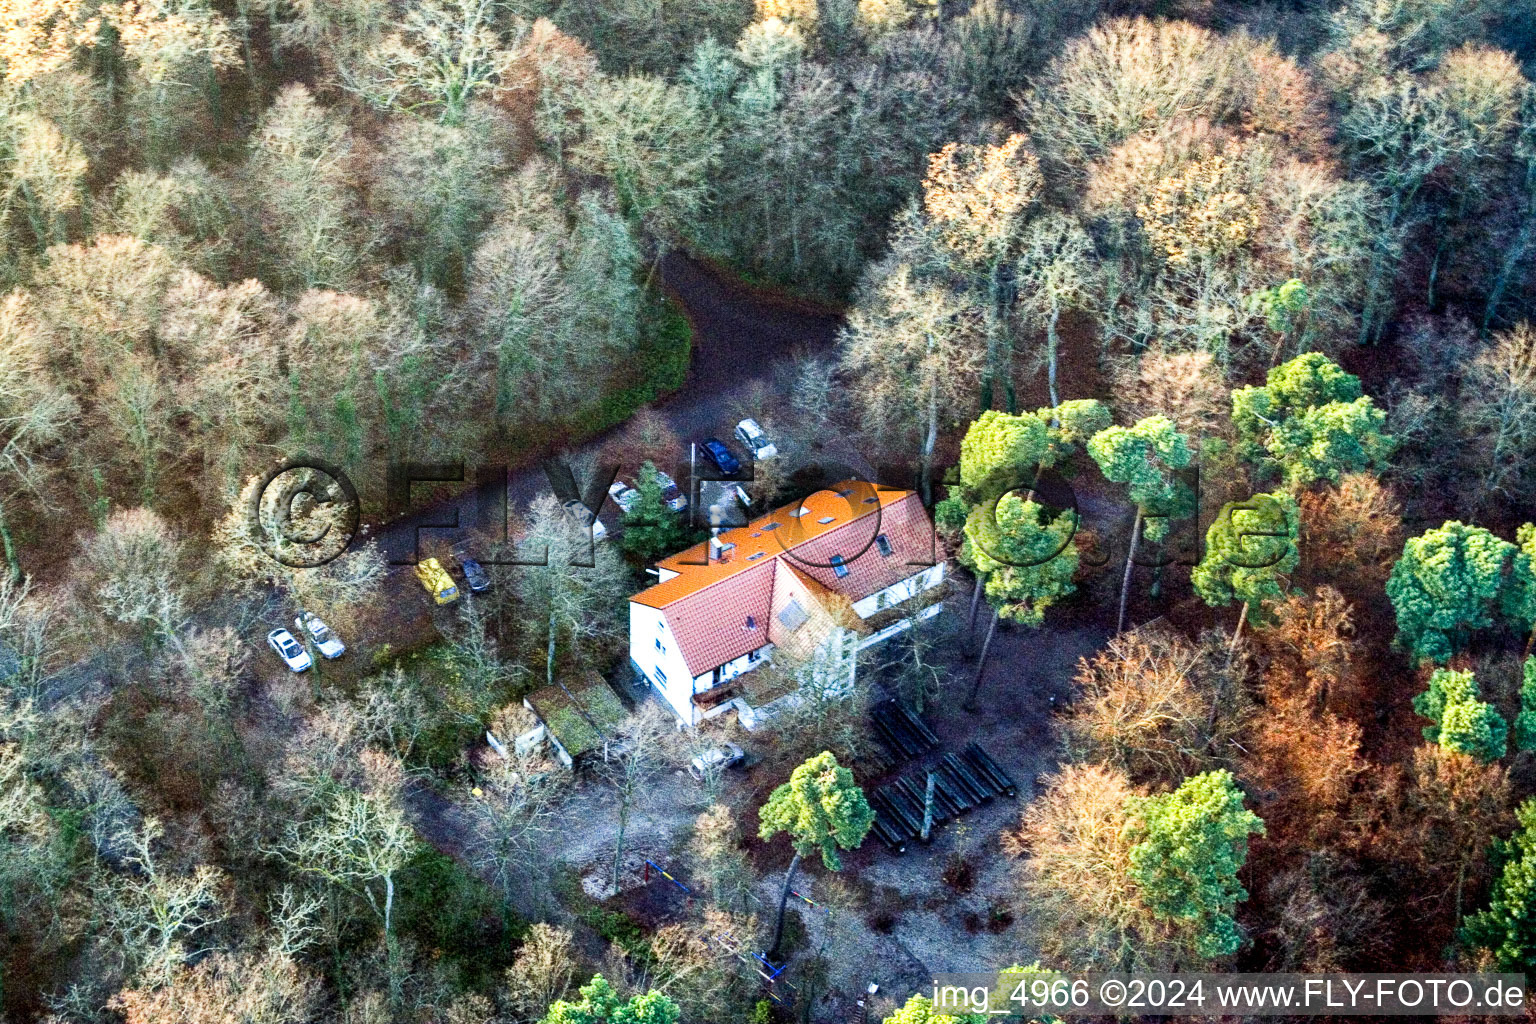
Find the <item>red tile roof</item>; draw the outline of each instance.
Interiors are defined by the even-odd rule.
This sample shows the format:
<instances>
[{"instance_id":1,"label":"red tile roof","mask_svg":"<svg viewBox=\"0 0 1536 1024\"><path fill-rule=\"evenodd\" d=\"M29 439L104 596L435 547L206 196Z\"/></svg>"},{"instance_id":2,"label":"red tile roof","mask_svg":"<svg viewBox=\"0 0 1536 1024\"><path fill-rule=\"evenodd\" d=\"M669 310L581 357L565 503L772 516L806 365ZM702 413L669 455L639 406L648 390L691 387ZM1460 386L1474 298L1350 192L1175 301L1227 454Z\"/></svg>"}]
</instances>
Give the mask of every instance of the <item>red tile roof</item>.
<instances>
[{"instance_id":1,"label":"red tile roof","mask_svg":"<svg viewBox=\"0 0 1536 1024\"><path fill-rule=\"evenodd\" d=\"M774 567L779 558L829 589L856 602L917 573L939 558L931 524L916 492L849 481L812 495L797 505L786 506L743 527L720 532L719 541L736 545L725 561L708 562L709 544L705 542L656 563L679 574L630 598L633 602L663 610L690 672L697 676L766 644L774 586ZM839 578L832 562L839 555L848 573ZM882 554L876 540L886 536L892 554ZM802 506L807 514L797 517L790 514ZM757 628L744 627L750 614Z\"/></svg>"}]
</instances>

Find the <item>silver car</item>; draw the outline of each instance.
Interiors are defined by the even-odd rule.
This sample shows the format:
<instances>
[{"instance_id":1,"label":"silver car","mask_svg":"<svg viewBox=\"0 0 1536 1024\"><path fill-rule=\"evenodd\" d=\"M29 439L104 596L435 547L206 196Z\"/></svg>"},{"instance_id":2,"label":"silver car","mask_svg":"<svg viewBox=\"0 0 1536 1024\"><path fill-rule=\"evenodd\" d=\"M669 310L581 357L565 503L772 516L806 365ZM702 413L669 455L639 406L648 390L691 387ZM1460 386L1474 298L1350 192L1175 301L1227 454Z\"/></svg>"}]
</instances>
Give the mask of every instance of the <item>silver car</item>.
<instances>
[{"instance_id":1,"label":"silver car","mask_svg":"<svg viewBox=\"0 0 1536 1024\"><path fill-rule=\"evenodd\" d=\"M609 486L609 494L622 511L627 513L631 511L640 500L640 495L638 491L621 480L616 480Z\"/></svg>"},{"instance_id":2,"label":"silver car","mask_svg":"<svg viewBox=\"0 0 1536 1024\"><path fill-rule=\"evenodd\" d=\"M585 530L590 528L592 539L596 541L601 541L607 538L607 531L601 520L594 516L588 507L578 499L572 499L563 503L563 507L568 515Z\"/></svg>"},{"instance_id":3,"label":"silver car","mask_svg":"<svg viewBox=\"0 0 1536 1024\"><path fill-rule=\"evenodd\" d=\"M741 763L745 760L745 753L741 747L731 742L725 742L707 749L690 761L689 771L697 779L703 779L707 770L722 770Z\"/></svg>"},{"instance_id":4,"label":"silver car","mask_svg":"<svg viewBox=\"0 0 1536 1024\"><path fill-rule=\"evenodd\" d=\"M311 656L287 629L277 628L268 633L267 637L269 645L282 659L292 672L302 672L312 667L313 663Z\"/></svg>"},{"instance_id":5,"label":"silver car","mask_svg":"<svg viewBox=\"0 0 1536 1024\"><path fill-rule=\"evenodd\" d=\"M754 460L759 461L771 459L779 455L776 446L766 435L755 419L747 418L739 422L735 429L735 435L740 442L751 453Z\"/></svg>"},{"instance_id":6,"label":"silver car","mask_svg":"<svg viewBox=\"0 0 1536 1024\"><path fill-rule=\"evenodd\" d=\"M662 489L662 499L665 505L670 511L678 512L688 508L688 498L669 475L657 469L655 476Z\"/></svg>"},{"instance_id":7,"label":"silver car","mask_svg":"<svg viewBox=\"0 0 1536 1024\"><path fill-rule=\"evenodd\" d=\"M311 613L301 612L295 620L295 624L301 635L306 633L324 658L329 659L337 658L345 652L346 647L324 622Z\"/></svg>"}]
</instances>

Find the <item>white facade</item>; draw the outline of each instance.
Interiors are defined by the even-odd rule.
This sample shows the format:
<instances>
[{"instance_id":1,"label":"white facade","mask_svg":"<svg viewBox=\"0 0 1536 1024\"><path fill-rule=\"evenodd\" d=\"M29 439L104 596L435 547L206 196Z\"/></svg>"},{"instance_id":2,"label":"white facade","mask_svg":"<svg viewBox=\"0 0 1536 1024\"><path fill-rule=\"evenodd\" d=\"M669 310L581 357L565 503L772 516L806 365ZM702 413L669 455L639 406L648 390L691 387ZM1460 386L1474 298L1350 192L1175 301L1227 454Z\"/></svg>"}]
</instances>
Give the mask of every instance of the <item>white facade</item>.
<instances>
[{"instance_id":1,"label":"white facade","mask_svg":"<svg viewBox=\"0 0 1536 1024\"><path fill-rule=\"evenodd\" d=\"M705 693L769 662L774 645L769 643L698 676L692 676L669 626L664 611L631 601L630 606L630 655L636 669L655 687L683 722L691 726L734 707L745 727L752 730L772 713L767 708L751 709L740 696L704 709L694 703L693 695ZM938 563L851 605L862 620L909 600L937 586L944 579L945 563ZM870 647L940 612L941 604L935 603L858 640L857 649ZM793 693L772 703L782 706L793 704Z\"/></svg>"},{"instance_id":2,"label":"white facade","mask_svg":"<svg viewBox=\"0 0 1536 1024\"><path fill-rule=\"evenodd\" d=\"M630 657L635 666L663 696L681 718L690 724L696 723L691 698L694 691L694 680L668 626L663 610L630 602Z\"/></svg>"},{"instance_id":3,"label":"white facade","mask_svg":"<svg viewBox=\"0 0 1536 1024\"><path fill-rule=\"evenodd\" d=\"M852 604L854 612L862 619L866 619L886 609L900 604L938 585L944 578L945 563L940 562L922 570L911 576Z\"/></svg>"}]
</instances>

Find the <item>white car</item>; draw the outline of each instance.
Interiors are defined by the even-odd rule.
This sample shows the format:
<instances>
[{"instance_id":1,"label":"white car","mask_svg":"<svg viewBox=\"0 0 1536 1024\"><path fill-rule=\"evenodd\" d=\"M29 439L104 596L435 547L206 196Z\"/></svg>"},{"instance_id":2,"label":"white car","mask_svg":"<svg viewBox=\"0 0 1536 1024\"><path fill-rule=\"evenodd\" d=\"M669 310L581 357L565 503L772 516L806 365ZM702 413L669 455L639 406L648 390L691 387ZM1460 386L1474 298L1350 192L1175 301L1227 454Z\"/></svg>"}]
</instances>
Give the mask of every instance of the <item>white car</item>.
<instances>
[{"instance_id":1,"label":"white car","mask_svg":"<svg viewBox=\"0 0 1536 1024\"><path fill-rule=\"evenodd\" d=\"M324 622L311 613L301 612L295 620L295 624L301 635L307 632L315 646L325 659L335 659L345 652L346 647Z\"/></svg>"},{"instance_id":2,"label":"white car","mask_svg":"<svg viewBox=\"0 0 1536 1024\"><path fill-rule=\"evenodd\" d=\"M656 479L662 490L662 499L665 505L670 511L678 512L688 508L688 498L681 490L670 476L664 472L656 470Z\"/></svg>"},{"instance_id":3,"label":"white car","mask_svg":"<svg viewBox=\"0 0 1536 1024\"><path fill-rule=\"evenodd\" d=\"M313 662L311 656L287 629L279 628L271 631L267 636L269 645L294 673L302 672L312 667Z\"/></svg>"},{"instance_id":4,"label":"white car","mask_svg":"<svg viewBox=\"0 0 1536 1024\"><path fill-rule=\"evenodd\" d=\"M721 770L742 763L745 759L745 754L742 748L732 742L724 742L719 745L707 749L690 761L689 771L697 779L702 779L707 770Z\"/></svg>"},{"instance_id":5,"label":"white car","mask_svg":"<svg viewBox=\"0 0 1536 1024\"><path fill-rule=\"evenodd\" d=\"M752 455L754 460L761 461L775 458L778 454L777 448L767 437L755 419L747 418L738 423L735 430L735 436Z\"/></svg>"},{"instance_id":6,"label":"white car","mask_svg":"<svg viewBox=\"0 0 1536 1024\"><path fill-rule=\"evenodd\" d=\"M640 499L639 491L620 480L616 480L609 486L609 494L616 504L626 513L630 512Z\"/></svg>"},{"instance_id":7,"label":"white car","mask_svg":"<svg viewBox=\"0 0 1536 1024\"><path fill-rule=\"evenodd\" d=\"M573 520L585 530L590 528L592 539L596 541L601 541L607 538L607 531L601 520L595 517L589 509L580 500L572 499L563 503L564 509Z\"/></svg>"}]
</instances>

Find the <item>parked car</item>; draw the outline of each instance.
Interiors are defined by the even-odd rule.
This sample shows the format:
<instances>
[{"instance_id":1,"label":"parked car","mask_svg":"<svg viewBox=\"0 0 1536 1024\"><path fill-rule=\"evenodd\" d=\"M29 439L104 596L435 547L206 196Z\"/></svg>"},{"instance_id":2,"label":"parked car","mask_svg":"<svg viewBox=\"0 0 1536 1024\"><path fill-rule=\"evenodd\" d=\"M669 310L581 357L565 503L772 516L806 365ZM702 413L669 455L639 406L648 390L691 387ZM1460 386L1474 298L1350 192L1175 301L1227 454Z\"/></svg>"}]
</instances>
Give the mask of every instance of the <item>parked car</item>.
<instances>
[{"instance_id":1,"label":"parked car","mask_svg":"<svg viewBox=\"0 0 1536 1024\"><path fill-rule=\"evenodd\" d=\"M622 511L628 513L637 505L640 499L640 492L621 480L616 480L609 486L609 494Z\"/></svg>"},{"instance_id":2,"label":"parked car","mask_svg":"<svg viewBox=\"0 0 1536 1024\"><path fill-rule=\"evenodd\" d=\"M690 773L697 779L702 779L706 771L715 770L722 770L741 763L745 760L745 754L741 747L731 742L724 742L719 745L707 749L691 760L689 767Z\"/></svg>"},{"instance_id":3,"label":"parked car","mask_svg":"<svg viewBox=\"0 0 1536 1024\"><path fill-rule=\"evenodd\" d=\"M766 435L755 419L747 418L738 423L735 430L736 437L749 452L755 460L761 461L775 458L778 454L776 446Z\"/></svg>"},{"instance_id":4,"label":"parked car","mask_svg":"<svg viewBox=\"0 0 1536 1024\"><path fill-rule=\"evenodd\" d=\"M601 520L593 515L590 509L578 499L572 499L563 503L564 509L573 520L585 530L590 528L592 539L596 541L601 541L607 538L607 531Z\"/></svg>"},{"instance_id":5,"label":"parked car","mask_svg":"<svg viewBox=\"0 0 1536 1024\"><path fill-rule=\"evenodd\" d=\"M723 442L716 438L706 438L699 446L705 458L711 463L722 473L728 476L733 476L741 471L741 463L729 450Z\"/></svg>"},{"instance_id":6,"label":"parked car","mask_svg":"<svg viewBox=\"0 0 1536 1024\"><path fill-rule=\"evenodd\" d=\"M656 479L661 488L661 494L663 502L670 511L678 512L682 511L688 507L688 498L669 475L657 469Z\"/></svg>"},{"instance_id":7,"label":"parked car","mask_svg":"<svg viewBox=\"0 0 1536 1024\"><path fill-rule=\"evenodd\" d=\"M459 596L459 591L453 579L443 567L437 558L432 557L419 562L415 568L415 575L432 597L437 605L444 605L455 602Z\"/></svg>"},{"instance_id":8,"label":"parked car","mask_svg":"<svg viewBox=\"0 0 1536 1024\"><path fill-rule=\"evenodd\" d=\"M313 661L310 655L291 633L286 628L277 628L266 634L269 645L293 673L302 672L312 667Z\"/></svg>"},{"instance_id":9,"label":"parked car","mask_svg":"<svg viewBox=\"0 0 1536 1024\"><path fill-rule=\"evenodd\" d=\"M468 557L460 557L457 564L464 575L470 590L475 593L485 592L491 585L491 580L487 572L475 559Z\"/></svg>"},{"instance_id":10,"label":"parked car","mask_svg":"<svg viewBox=\"0 0 1536 1024\"><path fill-rule=\"evenodd\" d=\"M336 658L345 652L346 647L324 622L311 613L302 612L295 618L295 624L301 635L307 633L323 657L329 660Z\"/></svg>"}]
</instances>

